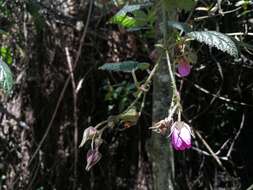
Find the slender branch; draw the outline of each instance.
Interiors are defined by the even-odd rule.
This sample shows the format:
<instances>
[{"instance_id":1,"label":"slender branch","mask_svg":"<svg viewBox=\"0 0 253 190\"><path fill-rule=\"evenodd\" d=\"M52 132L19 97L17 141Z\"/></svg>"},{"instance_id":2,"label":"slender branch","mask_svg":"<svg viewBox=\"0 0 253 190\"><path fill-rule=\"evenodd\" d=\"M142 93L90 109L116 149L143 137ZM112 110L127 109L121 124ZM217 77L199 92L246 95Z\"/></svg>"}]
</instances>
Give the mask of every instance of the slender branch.
<instances>
[{"instance_id":1,"label":"slender branch","mask_svg":"<svg viewBox=\"0 0 253 190\"><path fill-rule=\"evenodd\" d=\"M219 158L213 151L206 141L204 139L200 133L196 130L195 129L195 133L201 141L206 148L210 153L215 160L221 168L225 171L226 171L225 167L223 166Z\"/></svg>"},{"instance_id":2,"label":"slender branch","mask_svg":"<svg viewBox=\"0 0 253 190\"><path fill-rule=\"evenodd\" d=\"M241 122L240 127L234 138L228 151L226 156L229 158L231 155L231 153L233 149L235 143L239 136L244 125L245 119L245 114L243 113Z\"/></svg>"},{"instance_id":3,"label":"slender branch","mask_svg":"<svg viewBox=\"0 0 253 190\"><path fill-rule=\"evenodd\" d=\"M173 89L173 95L177 90L176 84L175 77L172 70L172 66L169 55L168 50L164 51L166 52L166 56L168 67L171 80Z\"/></svg>"},{"instance_id":4,"label":"slender branch","mask_svg":"<svg viewBox=\"0 0 253 190\"><path fill-rule=\"evenodd\" d=\"M69 69L71 80L72 86L73 104L73 110L74 128L74 177L73 190L77 189L76 188L77 176L77 172L78 154L78 120L77 111L78 113L77 106L77 100L76 85L74 76L73 69L71 61L71 59L68 47L66 47L65 50L67 61L67 62Z\"/></svg>"}]
</instances>

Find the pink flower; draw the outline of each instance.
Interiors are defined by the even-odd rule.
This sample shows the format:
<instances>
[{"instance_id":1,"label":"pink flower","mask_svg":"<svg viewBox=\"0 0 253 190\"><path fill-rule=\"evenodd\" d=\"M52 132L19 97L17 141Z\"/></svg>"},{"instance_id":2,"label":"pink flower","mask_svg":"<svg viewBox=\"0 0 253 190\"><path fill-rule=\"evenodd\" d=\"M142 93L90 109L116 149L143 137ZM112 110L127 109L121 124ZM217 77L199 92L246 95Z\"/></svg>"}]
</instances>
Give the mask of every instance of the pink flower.
<instances>
[{"instance_id":1,"label":"pink flower","mask_svg":"<svg viewBox=\"0 0 253 190\"><path fill-rule=\"evenodd\" d=\"M180 58L177 69L179 74L181 77L185 77L189 75L191 70L191 67L187 60L186 61L183 57L181 60Z\"/></svg>"},{"instance_id":2,"label":"pink flower","mask_svg":"<svg viewBox=\"0 0 253 190\"><path fill-rule=\"evenodd\" d=\"M180 121L176 121L171 128L172 132L171 140L172 144L173 147L177 150L184 150L191 147L191 131L190 126L185 123Z\"/></svg>"}]
</instances>

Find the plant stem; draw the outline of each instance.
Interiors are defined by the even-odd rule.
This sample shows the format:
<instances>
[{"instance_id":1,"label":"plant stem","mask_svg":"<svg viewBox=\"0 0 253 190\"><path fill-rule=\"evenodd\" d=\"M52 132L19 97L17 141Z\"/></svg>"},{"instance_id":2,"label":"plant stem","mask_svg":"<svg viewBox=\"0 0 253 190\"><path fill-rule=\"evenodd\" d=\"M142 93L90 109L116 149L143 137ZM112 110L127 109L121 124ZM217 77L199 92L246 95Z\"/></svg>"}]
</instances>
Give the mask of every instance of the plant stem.
<instances>
[{"instance_id":1,"label":"plant stem","mask_svg":"<svg viewBox=\"0 0 253 190\"><path fill-rule=\"evenodd\" d=\"M171 80L173 91L173 96L174 96L177 90L175 78L175 76L172 69L172 66L169 55L168 50L164 51L166 52L166 56L169 72L169 73Z\"/></svg>"}]
</instances>

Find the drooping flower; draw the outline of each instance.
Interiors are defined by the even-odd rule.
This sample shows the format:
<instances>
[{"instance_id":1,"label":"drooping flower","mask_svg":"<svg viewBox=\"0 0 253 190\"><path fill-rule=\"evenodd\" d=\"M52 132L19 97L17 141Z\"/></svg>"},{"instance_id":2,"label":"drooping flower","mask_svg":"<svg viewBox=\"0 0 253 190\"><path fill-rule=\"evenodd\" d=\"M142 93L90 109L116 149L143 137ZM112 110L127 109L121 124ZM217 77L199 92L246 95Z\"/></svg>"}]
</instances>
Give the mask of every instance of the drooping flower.
<instances>
[{"instance_id":1,"label":"drooping flower","mask_svg":"<svg viewBox=\"0 0 253 190\"><path fill-rule=\"evenodd\" d=\"M97 130L97 129L93 127L89 127L84 130L84 131L82 140L79 146L79 148L83 146L86 142L94 137L95 134L96 136Z\"/></svg>"},{"instance_id":2,"label":"drooping flower","mask_svg":"<svg viewBox=\"0 0 253 190\"><path fill-rule=\"evenodd\" d=\"M172 146L177 150L183 150L187 149L191 147L191 130L189 126L189 125L184 122L180 121L176 121L171 128L172 132L171 137Z\"/></svg>"},{"instance_id":3,"label":"drooping flower","mask_svg":"<svg viewBox=\"0 0 253 190\"><path fill-rule=\"evenodd\" d=\"M94 165L98 163L102 156L100 152L99 153L98 148L94 149L90 149L87 153L86 158L87 163L86 166L85 170L86 168L86 171L89 171Z\"/></svg>"},{"instance_id":4,"label":"drooping flower","mask_svg":"<svg viewBox=\"0 0 253 190\"><path fill-rule=\"evenodd\" d=\"M191 70L191 66L188 61L184 58L181 58L179 61L178 66L177 64L177 69L179 74L181 77L185 77L189 75Z\"/></svg>"}]
</instances>

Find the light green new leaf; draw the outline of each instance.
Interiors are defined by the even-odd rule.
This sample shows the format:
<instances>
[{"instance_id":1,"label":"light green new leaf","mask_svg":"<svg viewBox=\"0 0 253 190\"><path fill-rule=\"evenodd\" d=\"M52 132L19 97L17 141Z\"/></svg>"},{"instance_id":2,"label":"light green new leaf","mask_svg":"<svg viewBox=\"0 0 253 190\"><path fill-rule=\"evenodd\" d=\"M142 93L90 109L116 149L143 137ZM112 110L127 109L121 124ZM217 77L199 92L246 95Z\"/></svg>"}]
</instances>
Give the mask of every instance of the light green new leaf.
<instances>
[{"instance_id":1,"label":"light green new leaf","mask_svg":"<svg viewBox=\"0 0 253 190\"><path fill-rule=\"evenodd\" d=\"M216 47L218 49L231 55L235 57L238 57L238 50L234 41L224 34L214 31L196 31L188 33L185 35L191 38L191 39L196 40L200 42L204 43L212 47Z\"/></svg>"},{"instance_id":2,"label":"light green new leaf","mask_svg":"<svg viewBox=\"0 0 253 190\"><path fill-rule=\"evenodd\" d=\"M10 94L12 90L13 85L14 81L13 83L13 77L11 71L6 63L4 62L0 59L0 86L6 94Z\"/></svg>"},{"instance_id":3,"label":"light green new leaf","mask_svg":"<svg viewBox=\"0 0 253 190\"><path fill-rule=\"evenodd\" d=\"M111 18L110 22L114 24L117 24L126 28L130 28L144 26L147 22L147 15L141 10L139 10L143 7L149 6L151 4L137 4L135 5L126 5L115 15ZM131 16L127 14L131 13Z\"/></svg>"},{"instance_id":4,"label":"light green new leaf","mask_svg":"<svg viewBox=\"0 0 253 190\"><path fill-rule=\"evenodd\" d=\"M134 17L126 16L126 15L124 16L114 16L111 20L112 23L120 25L126 28L128 28L135 27L136 25L136 19L132 18Z\"/></svg>"},{"instance_id":5,"label":"light green new leaf","mask_svg":"<svg viewBox=\"0 0 253 190\"><path fill-rule=\"evenodd\" d=\"M3 60L8 64L12 64L12 60L13 62L12 58L10 48L6 47L1 47L0 50L0 54Z\"/></svg>"},{"instance_id":6,"label":"light green new leaf","mask_svg":"<svg viewBox=\"0 0 253 190\"><path fill-rule=\"evenodd\" d=\"M149 68L149 64L147 63L142 63L135 61L122 61L124 62L112 63L107 63L103 65L100 67L98 68L101 70L116 71L127 72L131 72L139 69L141 70L145 70Z\"/></svg>"}]
</instances>

